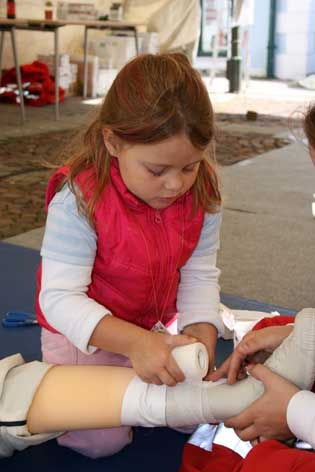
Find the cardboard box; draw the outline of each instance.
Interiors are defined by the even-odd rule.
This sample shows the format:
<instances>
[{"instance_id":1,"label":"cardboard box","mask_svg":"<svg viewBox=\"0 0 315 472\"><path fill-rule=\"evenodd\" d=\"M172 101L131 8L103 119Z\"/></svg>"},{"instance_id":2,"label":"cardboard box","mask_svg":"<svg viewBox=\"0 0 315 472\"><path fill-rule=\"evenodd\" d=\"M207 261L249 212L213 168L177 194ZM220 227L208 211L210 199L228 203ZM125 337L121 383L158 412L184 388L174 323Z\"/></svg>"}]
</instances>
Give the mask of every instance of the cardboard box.
<instances>
[{"instance_id":1,"label":"cardboard box","mask_svg":"<svg viewBox=\"0 0 315 472\"><path fill-rule=\"evenodd\" d=\"M98 77L99 69L99 57L92 55L87 56L88 71L87 92L87 96L94 98L97 96ZM76 64L78 73L78 83L79 93L80 95L83 91L84 67L84 56L80 54L72 54L70 57L71 64Z\"/></svg>"},{"instance_id":2,"label":"cardboard box","mask_svg":"<svg viewBox=\"0 0 315 472\"><path fill-rule=\"evenodd\" d=\"M95 7L94 3L75 3L71 2L59 1L57 4L57 19L62 20L74 20L72 21L81 20L96 20L98 17L98 12Z\"/></svg>"},{"instance_id":3,"label":"cardboard box","mask_svg":"<svg viewBox=\"0 0 315 472\"><path fill-rule=\"evenodd\" d=\"M107 66L108 68L119 69L125 65L131 59L136 56L136 48L134 34L122 34L120 35L108 35L101 39L90 41L89 47L91 52L92 53L99 57L103 66ZM138 39L139 53L144 54L148 53L155 54L159 52L158 33L138 33Z\"/></svg>"},{"instance_id":4,"label":"cardboard box","mask_svg":"<svg viewBox=\"0 0 315 472\"><path fill-rule=\"evenodd\" d=\"M77 95L78 91L78 68L77 64L70 64L70 56L67 54L59 54L59 65L58 69L59 77L59 84L65 91L65 96ZM49 70L50 75L54 77L55 75L55 57L53 53L49 55L37 55L38 60L46 64Z\"/></svg>"},{"instance_id":5,"label":"cardboard box","mask_svg":"<svg viewBox=\"0 0 315 472\"><path fill-rule=\"evenodd\" d=\"M55 55L53 54L44 55L42 54L38 54L37 56L37 60L41 61L47 65L50 71L51 75L54 75L55 59ZM59 67L64 68L69 68L70 70L70 58L69 54L59 54Z\"/></svg>"}]
</instances>

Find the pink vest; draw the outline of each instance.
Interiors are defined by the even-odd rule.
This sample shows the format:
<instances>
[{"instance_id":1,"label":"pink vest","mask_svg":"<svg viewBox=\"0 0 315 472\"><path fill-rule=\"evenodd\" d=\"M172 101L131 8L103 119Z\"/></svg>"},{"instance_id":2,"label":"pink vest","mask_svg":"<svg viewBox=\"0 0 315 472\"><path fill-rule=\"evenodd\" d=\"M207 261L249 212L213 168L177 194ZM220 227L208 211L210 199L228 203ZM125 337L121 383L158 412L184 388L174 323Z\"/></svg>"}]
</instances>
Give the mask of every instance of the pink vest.
<instances>
[{"instance_id":1,"label":"pink vest","mask_svg":"<svg viewBox=\"0 0 315 472\"><path fill-rule=\"evenodd\" d=\"M94 221L97 238L97 250L92 273L92 280L87 292L88 296L105 306L116 316L150 330L159 319L166 326L176 317L176 300L180 275L179 270L190 257L199 240L204 218L204 211L200 208L193 214L193 195L189 191L168 208L156 211L129 192L121 178L117 161L113 158L110 171L110 179L97 203L94 215ZM63 166L53 175L48 184L46 199L46 207L55 194L58 182L69 170ZM77 177L76 182L87 201L93 187L93 178L87 183L87 177L92 175L92 171L85 171ZM40 324L51 331L56 332L47 322L39 306L38 299L41 277L41 268L39 266L36 303L37 318Z\"/></svg>"}]
</instances>

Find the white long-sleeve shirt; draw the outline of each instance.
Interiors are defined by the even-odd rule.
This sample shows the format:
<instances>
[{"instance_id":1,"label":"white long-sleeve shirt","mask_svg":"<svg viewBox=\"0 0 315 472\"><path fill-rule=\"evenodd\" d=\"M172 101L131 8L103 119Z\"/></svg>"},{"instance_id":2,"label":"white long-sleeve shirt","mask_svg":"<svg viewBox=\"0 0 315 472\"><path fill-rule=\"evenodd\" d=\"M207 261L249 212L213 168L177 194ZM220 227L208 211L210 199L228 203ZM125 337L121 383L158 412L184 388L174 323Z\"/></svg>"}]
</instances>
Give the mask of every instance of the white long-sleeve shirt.
<instances>
[{"instance_id":1,"label":"white long-sleeve shirt","mask_svg":"<svg viewBox=\"0 0 315 472\"><path fill-rule=\"evenodd\" d=\"M95 351L94 347L89 345L90 338L96 326L103 317L111 314L107 308L86 295L91 279L97 244L97 235L91 227L84 216L78 213L77 204L74 196L67 185L55 195L49 206L47 221L41 252L42 260L42 280L39 301L42 310L49 324L69 339L77 348L86 353L91 353ZM206 214L199 241L191 257L181 269L177 301L179 331L189 324L200 322L207 322L213 324L218 330L219 334L223 334L223 325L219 313L219 289L218 280L220 272L216 266L216 257L219 246L219 234L221 219L221 213Z\"/></svg>"},{"instance_id":2,"label":"white long-sleeve shirt","mask_svg":"<svg viewBox=\"0 0 315 472\"><path fill-rule=\"evenodd\" d=\"M309 391L298 391L291 399L288 405L287 412L287 422L290 430L296 437L308 443L315 449L315 394Z\"/></svg>"}]
</instances>

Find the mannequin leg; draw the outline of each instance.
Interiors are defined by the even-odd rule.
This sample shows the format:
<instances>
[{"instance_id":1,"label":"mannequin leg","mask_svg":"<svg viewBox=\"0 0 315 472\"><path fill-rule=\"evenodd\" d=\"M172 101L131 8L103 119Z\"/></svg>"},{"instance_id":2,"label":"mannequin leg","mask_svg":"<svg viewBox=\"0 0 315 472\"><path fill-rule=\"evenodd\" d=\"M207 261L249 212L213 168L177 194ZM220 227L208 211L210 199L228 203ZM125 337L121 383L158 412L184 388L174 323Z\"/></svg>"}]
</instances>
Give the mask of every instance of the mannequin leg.
<instances>
[{"instance_id":1,"label":"mannequin leg","mask_svg":"<svg viewBox=\"0 0 315 472\"><path fill-rule=\"evenodd\" d=\"M135 374L133 370L129 368L109 366L57 366L50 369L42 381L36 393L29 411L27 420L28 428L31 433L44 433L56 431L88 429L121 426L121 407L123 398L128 385Z\"/></svg>"},{"instance_id":2,"label":"mannequin leg","mask_svg":"<svg viewBox=\"0 0 315 472\"><path fill-rule=\"evenodd\" d=\"M184 382L173 387L160 386L144 383L136 376L132 369L106 366L58 366L48 372L37 391L28 415L28 426L30 431L34 433L86 428L97 428L118 426L122 424L134 426L179 426L222 421L239 413L263 393L263 384L251 376L233 385L198 381ZM306 389L313 383L315 372L315 311L307 308L297 315L293 332L274 352L265 364L269 367L301 388Z\"/></svg>"},{"instance_id":3,"label":"mannequin leg","mask_svg":"<svg viewBox=\"0 0 315 472\"><path fill-rule=\"evenodd\" d=\"M116 453L127 445L132 441L132 437L131 428L127 426L121 426L116 428L90 429L84 429L72 431L68 431L57 438L58 444L63 447L67 447L81 454L91 458L96 458L109 456ZM98 350L92 354L88 355L82 352L72 345L69 340L62 335L50 332L43 328L41 336L43 359L47 363L55 365L103 365L127 367L131 367L130 360L126 357L121 355Z\"/></svg>"},{"instance_id":4,"label":"mannequin leg","mask_svg":"<svg viewBox=\"0 0 315 472\"><path fill-rule=\"evenodd\" d=\"M1 427L0 456L10 456L15 449L23 449L28 446L38 444L61 434L56 431L127 426L178 426L221 421L238 413L262 394L263 390L262 383L251 377L232 385L198 381L184 382L173 387L153 385L141 381L130 368L107 366L52 366L38 362L24 364L21 356L17 355L0 361L0 423ZM277 349L267 361L267 366L304 390L314 381L315 369L315 310L307 309L297 315L293 332Z\"/></svg>"}]
</instances>

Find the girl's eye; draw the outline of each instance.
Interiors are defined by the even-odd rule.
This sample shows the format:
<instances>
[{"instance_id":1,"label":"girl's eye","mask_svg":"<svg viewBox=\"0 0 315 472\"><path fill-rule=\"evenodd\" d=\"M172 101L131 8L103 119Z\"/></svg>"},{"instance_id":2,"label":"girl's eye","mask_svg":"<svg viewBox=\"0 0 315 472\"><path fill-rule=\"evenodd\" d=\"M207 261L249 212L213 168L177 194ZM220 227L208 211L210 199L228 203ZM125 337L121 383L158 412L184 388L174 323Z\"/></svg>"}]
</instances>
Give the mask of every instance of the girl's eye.
<instances>
[{"instance_id":1,"label":"girl's eye","mask_svg":"<svg viewBox=\"0 0 315 472\"><path fill-rule=\"evenodd\" d=\"M193 172L195 170L197 163L196 163L191 166L184 168L184 172L189 173L189 172Z\"/></svg>"},{"instance_id":2,"label":"girl's eye","mask_svg":"<svg viewBox=\"0 0 315 472\"><path fill-rule=\"evenodd\" d=\"M165 170L155 171L151 169L148 169L149 173L150 173L155 176L157 176L157 177L162 175L164 171Z\"/></svg>"},{"instance_id":3,"label":"girl's eye","mask_svg":"<svg viewBox=\"0 0 315 472\"><path fill-rule=\"evenodd\" d=\"M164 169L158 171L148 168L147 167L148 172L153 175L157 177L164 175L165 169ZM196 164L191 165L188 167L182 169L182 172L186 173L190 173L194 171L198 163L194 163Z\"/></svg>"}]
</instances>

